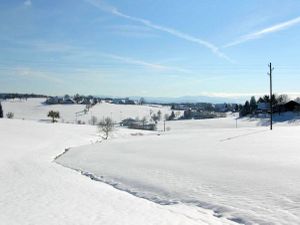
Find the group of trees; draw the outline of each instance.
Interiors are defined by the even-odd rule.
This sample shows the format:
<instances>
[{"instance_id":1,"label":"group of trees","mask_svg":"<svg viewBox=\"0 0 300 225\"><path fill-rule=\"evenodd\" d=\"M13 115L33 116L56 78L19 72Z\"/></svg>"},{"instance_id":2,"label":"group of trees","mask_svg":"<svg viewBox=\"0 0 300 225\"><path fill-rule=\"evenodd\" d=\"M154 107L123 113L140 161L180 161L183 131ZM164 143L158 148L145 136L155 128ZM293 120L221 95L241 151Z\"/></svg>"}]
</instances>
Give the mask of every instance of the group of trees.
<instances>
[{"instance_id":1,"label":"group of trees","mask_svg":"<svg viewBox=\"0 0 300 225\"><path fill-rule=\"evenodd\" d=\"M270 100L270 96L269 95L265 95L256 100L254 96L251 97L250 101L246 101L244 105L241 108L239 112L240 112L240 116L245 116L250 114L254 114L257 110L258 104L260 103L264 103L268 105L270 104L270 101L271 101L273 108L274 107L287 103L290 99L289 99L288 95L284 94L278 95L273 94Z\"/></svg>"},{"instance_id":2,"label":"group of trees","mask_svg":"<svg viewBox=\"0 0 300 225\"><path fill-rule=\"evenodd\" d=\"M167 121L169 120L173 120L177 117L176 116L174 112L173 110L169 116L169 114L165 114L163 118L163 116L161 111L160 110L156 113L158 114L156 114L152 112L150 112L151 120L157 124L157 122L162 120L163 119Z\"/></svg>"},{"instance_id":3,"label":"group of trees","mask_svg":"<svg viewBox=\"0 0 300 225\"><path fill-rule=\"evenodd\" d=\"M152 112L150 112L150 115L152 120L155 124L159 123L157 122L160 121L162 116L162 114L160 110L156 113L158 114L156 114Z\"/></svg>"},{"instance_id":4,"label":"group of trees","mask_svg":"<svg viewBox=\"0 0 300 225\"><path fill-rule=\"evenodd\" d=\"M239 113L241 117L244 116L248 115L249 114L253 114L257 109L258 103L255 98L256 97L252 96L249 102L248 99L243 106L241 108Z\"/></svg>"},{"instance_id":5,"label":"group of trees","mask_svg":"<svg viewBox=\"0 0 300 225\"><path fill-rule=\"evenodd\" d=\"M178 115L176 111L176 115L174 111L172 111L171 114L165 114L164 116L164 120L167 121L174 120L181 114L178 112L179 113Z\"/></svg>"},{"instance_id":6,"label":"group of trees","mask_svg":"<svg viewBox=\"0 0 300 225\"><path fill-rule=\"evenodd\" d=\"M184 119L182 120L191 119L206 119L213 118L224 117L225 115L225 113L221 112L208 111L198 110L200 109L196 110L188 109L189 110L185 110L183 114L179 119Z\"/></svg>"},{"instance_id":7,"label":"group of trees","mask_svg":"<svg viewBox=\"0 0 300 225\"><path fill-rule=\"evenodd\" d=\"M44 98L48 97L46 95L34 94L27 94L11 93L0 93L0 99L5 99L3 100L10 99L23 99L27 100L27 98Z\"/></svg>"},{"instance_id":8,"label":"group of trees","mask_svg":"<svg viewBox=\"0 0 300 225\"><path fill-rule=\"evenodd\" d=\"M97 117L93 116L90 121L92 125L98 125L98 127L99 131L104 133L104 139L107 139L109 135L113 130L114 128L114 124L113 120L109 117L104 118L97 124L97 118ZM56 119L60 118L60 114L58 111L54 111L52 110L50 111L49 111L47 116L51 118L53 123L58 121ZM0 103L0 115L1 117L1 112L2 108Z\"/></svg>"}]
</instances>

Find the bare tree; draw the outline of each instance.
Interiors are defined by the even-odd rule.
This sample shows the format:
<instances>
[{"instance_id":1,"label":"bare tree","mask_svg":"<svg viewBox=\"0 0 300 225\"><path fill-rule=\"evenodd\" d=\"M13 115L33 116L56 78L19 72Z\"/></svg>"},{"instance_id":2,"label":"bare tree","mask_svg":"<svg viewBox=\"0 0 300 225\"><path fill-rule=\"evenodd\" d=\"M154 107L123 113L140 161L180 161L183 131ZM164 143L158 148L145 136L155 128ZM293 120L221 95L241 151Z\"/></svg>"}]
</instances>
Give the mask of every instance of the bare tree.
<instances>
[{"instance_id":1,"label":"bare tree","mask_svg":"<svg viewBox=\"0 0 300 225\"><path fill-rule=\"evenodd\" d=\"M144 116L141 120L143 127L144 130L145 125L147 122L147 118Z\"/></svg>"},{"instance_id":2,"label":"bare tree","mask_svg":"<svg viewBox=\"0 0 300 225\"><path fill-rule=\"evenodd\" d=\"M154 113L155 114L152 114L151 118L155 123L156 125L159 119L159 116L158 115Z\"/></svg>"},{"instance_id":3,"label":"bare tree","mask_svg":"<svg viewBox=\"0 0 300 225\"><path fill-rule=\"evenodd\" d=\"M280 104L284 104L288 102L289 100L289 98L287 94L282 94L278 96L277 99L278 103Z\"/></svg>"},{"instance_id":4,"label":"bare tree","mask_svg":"<svg viewBox=\"0 0 300 225\"><path fill-rule=\"evenodd\" d=\"M145 104L145 100L142 96L139 100L139 104L141 105Z\"/></svg>"},{"instance_id":5,"label":"bare tree","mask_svg":"<svg viewBox=\"0 0 300 225\"><path fill-rule=\"evenodd\" d=\"M300 97L298 97L294 100L298 103L300 103Z\"/></svg>"},{"instance_id":6,"label":"bare tree","mask_svg":"<svg viewBox=\"0 0 300 225\"><path fill-rule=\"evenodd\" d=\"M90 122L91 125L96 125L98 120L96 116L92 116Z\"/></svg>"},{"instance_id":7,"label":"bare tree","mask_svg":"<svg viewBox=\"0 0 300 225\"><path fill-rule=\"evenodd\" d=\"M162 117L162 112L160 110L157 112L158 120L160 121Z\"/></svg>"},{"instance_id":8,"label":"bare tree","mask_svg":"<svg viewBox=\"0 0 300 225\"><path fill-rule=\"evenodd\" d=\"M107 117L103 119L99 122L98 126L99 130L99 131L104 133L105 136L104 139L107 139L109 135L114 129L114 125L113 120L109 117Z\"/></svg>"}]
</instances>

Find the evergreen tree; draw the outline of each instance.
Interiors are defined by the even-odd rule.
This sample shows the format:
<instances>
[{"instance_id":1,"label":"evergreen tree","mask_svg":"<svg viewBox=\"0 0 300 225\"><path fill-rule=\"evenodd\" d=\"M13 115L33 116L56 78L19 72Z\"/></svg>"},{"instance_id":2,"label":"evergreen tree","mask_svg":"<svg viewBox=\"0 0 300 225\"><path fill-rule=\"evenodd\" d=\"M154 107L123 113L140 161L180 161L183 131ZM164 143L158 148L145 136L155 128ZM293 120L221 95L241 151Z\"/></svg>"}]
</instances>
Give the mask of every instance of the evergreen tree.
<instances>
[{"instance_id":1,"label":"evergreen tree","mask_svg":"<svg viewBox=\"0 0 300 225\"><path fill-rule=\"evenodd\" d=\"M2 106L0 101L0 118L3 118L3 111Z\"/></svg>"},{"instance_id":2,"label":"evergreen tree","mask_svg":"<svg viewBox=\"0 0 300 225\"><path fill-rule=\"evenodd\" d=\"M170 116L169 115L169 120L171 120L175 119L175 114L173 110Z\"/></svg>"},{"instance_id":3,"label":"evergreen tree","mask_svg":"<svg viewBox=\"0 0 300 225\"><path fill-rule=\"evenodd\" d=\"M255 111L257 108L257 104L256 100L254 96L252 96L250 100L250 113L256 112Z\"/></svg>"},{"instance_id":4,"label":"evergreen tree","mask_svg":"<svg viewBox=\"0 0 300 225\"><path fill-rule=\"evenodd\" d=\"M250 112L250 105L249 101L246 101L244 106L243 107L240 112L240 117L242 117L248 115Z\"/></svg>"},{"instance_id":5,"label":"evergreen tree","mask_svg":"<svg viewBox=\"0 0 300 225\"><path fill-rule=\"evenodd\" d=\"M270 98L269 95L265 95L264 94L263 99L265 103L269 103L270 102Z\"/></svg>"},{"instance_id":6,"label":"evergreen tree","mask_svg":"<svg viewBox=\"0 0 300 225\"><path fill-rule=\"evenodd\" d=\"M278 101L276 96L274 93L272 96L272 105L277 105ZM264 102L266 103L270 103L270 96L268 95L264 95L263 98Z\"/></svg>"},{"instance_id":7,"label":"evergreen tree","mask_svg":"<svg viewBox=\"0 0 300 225\"><path fill-rule=\"evenodd\" d=\"M57 121L54 119L59 118L60 118L60 115L58 111L55 111L51 110L50 112L49 110L48 117L51 117L52 119L52 121L53 123Z\"/></svg>"},{"instance_id":8,"label":"evergreen tree","mask_svg":"<svg viewBox=\"0 0 300 225\"><path fill-rule=\"evenodd\" d=\"M258 103L264 103L265 102L263 98L261 96L257 102Z\"/></svg>"},{"instance_id":9,"label":"evergreen tree","mask_svg":"<svg viewBox=\"0 0 300 225\"><path fill-rule=\"evenodd\" d=\"M238 112L239 110L239 105L237 104L235 104L234 109L235 112Z\"/></svg>"}]
</instances>

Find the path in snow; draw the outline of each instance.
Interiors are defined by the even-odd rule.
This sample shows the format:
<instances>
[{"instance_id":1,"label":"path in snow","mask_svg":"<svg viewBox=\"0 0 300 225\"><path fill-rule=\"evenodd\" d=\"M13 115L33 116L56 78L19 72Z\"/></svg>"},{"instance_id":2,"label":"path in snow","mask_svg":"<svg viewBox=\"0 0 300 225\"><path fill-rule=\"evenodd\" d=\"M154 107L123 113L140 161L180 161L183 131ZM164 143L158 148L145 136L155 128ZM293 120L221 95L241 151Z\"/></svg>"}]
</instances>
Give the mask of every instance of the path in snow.
<instances>
[{"instance_id":1,"label":"path in snow","mask_svg":"<svg viewBox=\"0 0 300 225\"><path fill-rule=\"evenodd\" d=\"M88 144L96 139L95 127L79 125L57 124L45 124L29 121L0 119L0 126L0 204L0 223L7 225L35 225L39 224L48 225L133 225L146 225L150 224L165 225L176 225L211 224L215 225L228 224L235 224L234 222L214 216L212 211L183 205L162 206L141 198L137 198L125 192L121 192L106 184L99 182L95 182L70 169L61 166L53 162L54 157L63 152L66 147Z\"/></svg>"},{"instance_id":2,"label":"path in snow","mask_svg":"<svg viewBox=\"0 0 300 225\"><path fill-rule=\"evenodd\" d=\"M272 132L266 127L248 128L221 128L223 122L225 127L230 124L229 119L192 121L173 123L173 129L164 135L158 136L145 136L134 138L121 138L93 145L74 148L56 161L68 167L83 171L88 175L111 184L117 188L147 199L164 204L178 202L213 209L221 216L249 224L257 224L296 225L300 224L300 174L300 161L299 140L300 127L276 127ZM211 126L206 126L209 122Z\"/></svg>"}]
</instances>

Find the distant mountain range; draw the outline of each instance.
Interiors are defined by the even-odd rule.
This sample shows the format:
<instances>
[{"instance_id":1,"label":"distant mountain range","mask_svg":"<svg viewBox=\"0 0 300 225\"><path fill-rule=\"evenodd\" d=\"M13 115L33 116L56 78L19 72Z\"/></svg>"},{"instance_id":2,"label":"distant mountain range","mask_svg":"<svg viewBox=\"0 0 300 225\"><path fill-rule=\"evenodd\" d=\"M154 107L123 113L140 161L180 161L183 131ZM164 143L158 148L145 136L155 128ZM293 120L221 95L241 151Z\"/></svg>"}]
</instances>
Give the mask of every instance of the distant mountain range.
<instances>
[{"instance_id":1,"label":"distant mountain range","mask_svg":"<svg viewBox=\"0 0 300 225\"><path fill-rule=\"evenodd\" d=\"M244 103L245 101L250 99L250 96L246 96L244 95L240 97L225 97L209 96L202 95L198 96L193 96L171 97L154 97L132 96L127 97L132 100L139 100L142 98L144 98L146 102L151 103L158 103L162 104L173 103L214 103L214 104L219 103ZM8 93L0 93L0 99L3 98L11 98L15 97L16 98L25 97L29 98L30 97L48 97L44 95L30 94ZM116 96L102 95L93 95L96 97L107 98L105 97L112 98L119 98L124 99L125 97Z\"/></svg>"},{"instance_id":2,"label":"distant mountain range","mask_svg":"<svg viewBox=\"0 0 300 225\"><path fill-rule=\"evenodd\" d=\"M250 99L251 96L246 96L244 95L240 97L225 97L209 96L202 95L198 96L191 96L171 97L154 97L134 96L128 96L129 99L134 100L139 100L143 97L145 101L149 103L158 103L162 104L175 103L211 103L215 104L220 103L245 103L245 101ZM97 97L121 98L125 97L115 96L98 95Z\"/></svg>"},{"instance_id":3,"label":"distant mountain range","mask_svg":"<svg viewBox=\"0 0 300 225\"><path fill-rule=\"evenodd\" d=\"M244 103L247 99L248 101L248 97L243 96L239 97L221 97L203 96L184 96L180 97L143 97L144 98L146 102L157 103L196 103L200 102L213 103ZM130 99L134 100L138 100L142 97L137 96L131 96Z\"/></svg>"}]
</instances>

